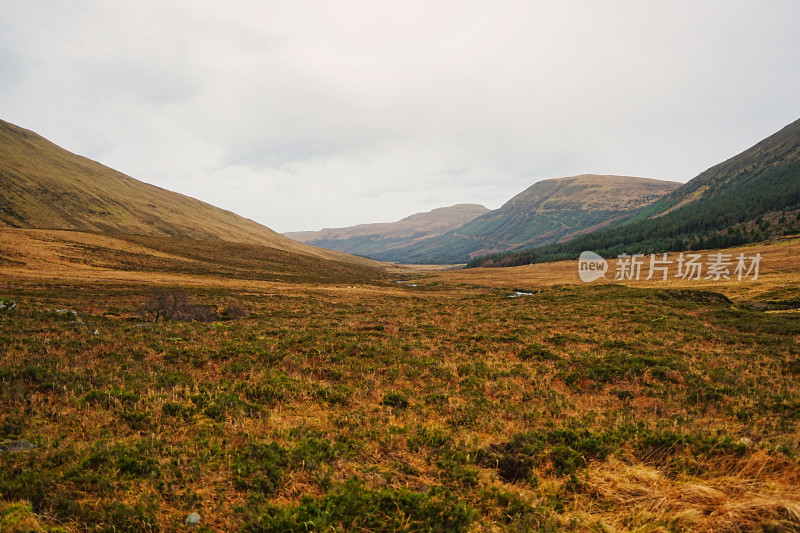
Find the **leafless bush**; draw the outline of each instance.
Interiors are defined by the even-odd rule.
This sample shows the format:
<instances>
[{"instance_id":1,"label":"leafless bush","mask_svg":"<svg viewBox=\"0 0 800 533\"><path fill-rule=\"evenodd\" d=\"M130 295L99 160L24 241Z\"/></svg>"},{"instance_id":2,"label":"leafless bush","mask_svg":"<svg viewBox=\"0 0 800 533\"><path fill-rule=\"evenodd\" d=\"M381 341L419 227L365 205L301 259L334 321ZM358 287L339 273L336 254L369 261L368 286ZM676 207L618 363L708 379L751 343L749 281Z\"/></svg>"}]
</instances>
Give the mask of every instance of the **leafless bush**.
<instances>
[{"instance_id":1,"label":"leafless bush","mask_svg":"<svg viewBox=\"0 0 800 533\"><path fill-rule=\"evenodd\" d=\"M191 304L187 295L177 291L154 290L147 298L140 308L140 313L143 318L156 322L177 319L184 315Z\"/></svg>"},{"instance_id":2,"label":"leafless bush","mask_svg":"<svg viewBox=\"0 0 800 533\"><path fill-rule=\"evenodd\" d=\"M211 322L217 320L230 320L237 319L247 316L248 312L233 300L221 309L215 306L194 304L187 294L177 290L154 290L146 299L139 308L139 314L145 320L153 322L176 320L174 321L188 321Z\"/></svg>"},{"instance_id":3,"label":"leafless bush","mask_svg":"<svg viewBox=\"0 0 800 533\"><path fill-rule=\"evenodd\" d=\"M219 319L219 318L213 309L209 306L197 305L191 305L188 311L186 320L192 320L202 322L211 322Z\"/></svg>"},{"instance_id":4,"label":"leafless bush","mask_svg":"<svg viewBox=\"0 0 800 533\"><path fill-rule=\"evenodd\" d=\"M247 312L240 306L236 303L229 303L222 311L220 315L222 319L226 320L230 320L242 318L246 316Z\"/></svg>"}]
</instances>

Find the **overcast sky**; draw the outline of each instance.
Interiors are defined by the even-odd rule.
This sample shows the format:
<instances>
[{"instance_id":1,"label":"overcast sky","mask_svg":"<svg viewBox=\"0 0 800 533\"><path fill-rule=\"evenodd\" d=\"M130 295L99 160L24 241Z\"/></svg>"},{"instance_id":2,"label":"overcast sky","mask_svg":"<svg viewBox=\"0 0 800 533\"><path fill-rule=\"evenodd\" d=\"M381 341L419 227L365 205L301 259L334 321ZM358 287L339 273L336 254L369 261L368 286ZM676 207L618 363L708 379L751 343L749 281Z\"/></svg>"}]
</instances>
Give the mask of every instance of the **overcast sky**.
<instances>
[{"instance_id":1,"label":"overcast sky","mask_svg":"<svg viewBox=\"0 0 800 533\"><path fill-rule=\"evenodd\" d=\"M734 155L800 117L800 2L793 0L536 1L400 0L309 1L101 0L0 0L0 118L38 132L59 145L144 181L227 208L279 231L307 230L400 219L410 214L464 201L495 208L540 179L588 173L624 174L685 182L707 168Z\"/></svg>"}]
</instances>

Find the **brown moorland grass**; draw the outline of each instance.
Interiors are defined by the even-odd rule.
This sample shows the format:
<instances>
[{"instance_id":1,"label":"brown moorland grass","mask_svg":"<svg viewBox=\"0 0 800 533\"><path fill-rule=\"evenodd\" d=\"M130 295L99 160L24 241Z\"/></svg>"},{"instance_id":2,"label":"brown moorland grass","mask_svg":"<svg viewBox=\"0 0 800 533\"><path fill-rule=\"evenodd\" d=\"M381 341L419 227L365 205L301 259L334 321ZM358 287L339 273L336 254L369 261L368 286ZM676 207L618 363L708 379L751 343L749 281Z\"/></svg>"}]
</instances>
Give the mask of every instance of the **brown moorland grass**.
<instances>
[{"instance_id":1,"label":"brown moorland grass","mask_svg":"<svg viewBox=\"0 0 800 533\"><path fill-rule=\"evenodd\" d=\"M575 262L504 269L405 274L403 280L347 271L270 272L270 259L255 251L213 262L217 248L140 240L44 233L31 240L1 240L0 297L14 298L18 310L0 313L0 446L31 442L36 448L0 452L0 523L5 530L60 530L175 531L191 511L201 515L200 528L217 531L558 531L795 531L800 529L800 430L800 316L791 308L798 295L797 240L788 239L745 249L764 256L759 280L736 282L580 283ZM213 322L144 322L137 311L154 287L180 292L219 315ZM226 308L243 308L242 318L224 320ZM515 288L533 295L509 298Z\"/></svg>"},{"instance_id":2,"label":"brown moorland grass","mask_svg":"<svg viewBox=\"0 0 800 533\"><path fill-rule=\"evenodd\" d=\"M117 234L111 235L64 230L36 230L0 229L0 266L6 279L55 279L68 281L89 282L102 280L123 282L130 281L208 285L226 284L231 280L245 280L238 285L245 285L251 282L317 282L379 279L386 275L379 262L356 258L346 262L333 257L318 256L258 245L212 240L171 239L162 237Z\"/></svg>"},{"instance_id":3,"label":"brown moorland grass","mask_svg":"<svg viewBox=\"0 0 800 533\"><path fill-rule=\"evenodd\" d=\"M777 297L783 294L796 296L800 291L800 239L796 236L775 239L764 243L752 244L718 251L732 256L732 262L742 252L749 258L759 253L762 257L758 280L752 280L752 275L740 282L734 276L728 280L707 279L705 270L700 280L684 280L676 277L677 263L670 264L669 276L666 281L661 279L661 272L657 271L651 280L645 280L649 273L649 256L645 257L640 279L620 281L614 279L619 261L615 259L608 260L609 266L604 278L591 282L592 285L619 283L643 288L690 289L717 291L733 299L752 299L763 295ZM440 273L432 273L425 278L430 282L458 283L501 288L549 287L572 284L584 285L578 274L578 261L561 261L553 263L542 263L524 266L501 268L481 268L445 271ZM684 252L703 255L703 263L707 263L707 256L717 250ZM679 253L673 252L668 255L668 260L677 261Z\"/></svg>"}]
</instances>

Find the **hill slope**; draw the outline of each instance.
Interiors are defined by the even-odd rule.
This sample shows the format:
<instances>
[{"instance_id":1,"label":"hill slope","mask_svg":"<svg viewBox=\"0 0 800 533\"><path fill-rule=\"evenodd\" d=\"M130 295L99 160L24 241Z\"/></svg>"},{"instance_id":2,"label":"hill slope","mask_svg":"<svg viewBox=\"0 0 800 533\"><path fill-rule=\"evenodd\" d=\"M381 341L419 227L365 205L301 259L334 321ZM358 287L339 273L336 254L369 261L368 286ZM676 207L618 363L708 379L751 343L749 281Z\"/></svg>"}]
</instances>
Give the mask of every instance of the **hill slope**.
<instances>
[{"instance_id":1,"label":"hill slope","mask_svg":"<svg viewBox=\"0 0 800 533\"><path fill-rule=\"evenodd\" d=\"M201 240L122 234L106 234L64 230L0 228L0 277L7 280L56 279L63 283L77 282L150 283L172 285L212 285L225 286L238 281L252 287L257 282L319 283L358 283L369 279L372 284L389 275L385 271L366 264L336 260L259 245L217 240Z\"/></svg>"},{"instance_id":2,"label":"hill slope","mask_svg":"<svg viewBox=\"0 0 800 533\"><path fill-rule=\"evenodd\" d=\"M773 236L800 232L800 119L743 152L707 170L658 201L636 213L616 228L581 237L566 243L475 259L470 265L513 265L575 257L583 250L592 250L609 257L622 253L651 253L722 247L758 241Z\"/></svg>"},{"instance_id":3,"label":"hill slope","mask_svg":"<svg viewBox=\"0 0 800 533\"><path fill-rule=\"evenodd\" d=\"M265 246L288 252L310 255L327 260L348 262L376 266L366 260L297 243L256 222L192 198L144 183L86 158L70 153L33 132L0 120L0 227L36 229L63 229L110 234L126 234L199 240L222 241Z\"/></svg>"},{"instance_id":4,"label":"hill slope","mask_svg":"<svg viewBox=\"0 0 800 533\"><path fill-rule=\"evenodd\" d=\"M448 207L440 208L427 212L415 214L396 222L386 223L363 224L344 228L325 229L318 231L295 232L285 233L285 236L307 244L354 254L370 256L410 245L425 239L437 236L459 227L488 212L486 207L475 204L458 204Z\"/></svg>"},{"instance_id":5,"label":"hill slope","mask_svg":"<svg viewBox=\"0 0 800 533\"><path fill-rule=\"evenodd\" d=\"M371 256L377 259L405 262L464 262L477 255L561 241L575 236L605 228L628 216L631 212L649 204L678 187L680 183L633 177L588 174L577 176L539 181L497 209L485 214L462 226L439 237L428 239L404 248Z\"/></svg>"},{"instance_id":6,"label":"hill slope","mask_svg":"<svg viewBox=\"0 0 800 533\"><path fill-rule=\"evenodd\" d=\"M800 119L741 153L707 170L642 211L632 221L661 217L679 209L704 199L730 194L730 191L748 183L761 186L764 180L769 180L770 174L781 167L790 166L800 160ZM776 196L771 193L768 197Z\"/></svg>"}]
</instances>

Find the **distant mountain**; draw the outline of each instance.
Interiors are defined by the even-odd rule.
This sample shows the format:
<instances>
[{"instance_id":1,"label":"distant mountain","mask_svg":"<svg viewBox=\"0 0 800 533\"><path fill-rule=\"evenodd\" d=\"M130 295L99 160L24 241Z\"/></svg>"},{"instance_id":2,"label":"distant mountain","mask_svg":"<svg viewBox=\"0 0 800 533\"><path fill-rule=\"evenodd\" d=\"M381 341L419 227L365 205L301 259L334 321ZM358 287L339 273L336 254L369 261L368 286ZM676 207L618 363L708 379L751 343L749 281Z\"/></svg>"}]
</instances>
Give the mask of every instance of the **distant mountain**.
<instances>
[{"instance_id":1,"label":"distant mountain","mask_svg":"<svg viewBox=\"0 0 800 533\"><path fill-rule=\"evenodd\" d=\"M292 254L312 256L324 261L344 262L375 268L375 262L301 244L251 220L192 198L144 183L86 158L70 153L33 132L0 120L0 228L41 229L62 229L98 233L231 242L263 246L290 253L279 255L288 261Z\"/></svg>"},{"instance_id":2,"label":"distant mountain","mask_svg":"<svg viewBox=\"0 0 800 533\"><path fill-rule=\"evenodd\" d=\"M563 241L579 235L600 230L611 226L678 187L680 183L633 177L586 174L578 176L539 181L497 209L489 212L456 229L437 237L423 240L411 245L369 256L381 260L414 263L456 263L469 261L474 256Z\"/></svg>"},{"instance_id":3,"label":"distant mountain","mask_svg":"<svg viewBox=\"0 0 800 533\"><path fill-rule=\"evenodd\" d=\"M474 204L459 204L448 207L439 208L428 212L414 214L396 222L365 224L342 228L326 229L315 231L294 232L284 233L285 236L304 243L329 249L370 257L414 244L423 240L440 235L463 225L488 212L485 206Z\"/></svg>"},{"instance_id":4,"label":"distant mountain","mask_svg":"<svg viewBox=\"0 0 800 533\"><path fill-rule=\"evenodd\" d=\"M515 252L495 254L474 259L469 266L513 265L576 257L582 250L591 250L610 258L622 253L652 253L733 246L786 234L800 233L800 119L738 155L707 170L662 198L634 214L616 228L580 237L569 242Z\"/></svg>"}]
</instances>

